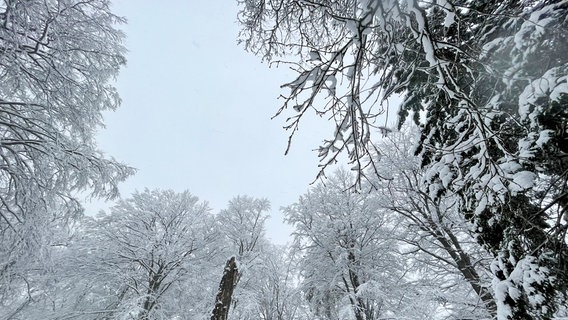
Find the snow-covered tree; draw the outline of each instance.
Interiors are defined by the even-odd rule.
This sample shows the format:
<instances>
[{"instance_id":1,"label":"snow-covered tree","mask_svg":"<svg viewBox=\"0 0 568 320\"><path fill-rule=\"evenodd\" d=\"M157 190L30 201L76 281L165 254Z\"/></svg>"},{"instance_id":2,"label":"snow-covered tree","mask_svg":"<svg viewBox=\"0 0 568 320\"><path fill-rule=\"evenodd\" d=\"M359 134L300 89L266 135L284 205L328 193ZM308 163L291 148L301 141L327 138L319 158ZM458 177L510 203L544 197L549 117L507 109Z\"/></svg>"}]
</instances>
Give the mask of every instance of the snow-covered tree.
<instances>
[{"instance_id":1,"label":"snow-covered tree","mask_svg":"<svg viewBox=\"0 0 568 320\"><path fill-rule=\"evenodd\" d=\"M217 240L214 221L207 203L201 202L187 191L179 193L170 190L164 191L157 190L151 191L147 190L141 193L134 193L130 199L119 201L117 205L111 208L111 214L100 222L109 226L103 228L106 241L113 249L114 265L110 271L118 272L122 279L121 283L128 291L119 308L121 313L131 315L138 319L148 319L171 318L180 314L177 303L184 306L188 304L178 300L191 296L186 291L187 285L182 285L184 281L206 280L198 273L202 271L197 265L213 260L216 247L213 243ZM190 289L195 293L199 292L205 302L204 287Z\"/></svg>"},{"instance_id":2,"label":"snow-covered tree","mask_svg":"<svg viewBox=\"0 0 568 320\"><path fill-rule=\"evenodd\" d=\"M238 282L234 282L232 287L221 288L226 285L224 281L220 286L220 292L222 292L218 297L213 319L221 319L250 320L254 319L269 320L290 320L311 319L310 314L302 297L301 292L297 286L297 275L293 256L286 252L286 248L266 243L263 250L257 254L254 265L246 268L246 273L238 276ZM234 299L230 305L227 301L223 301L225 292L230 292L234 290ZM234 257L228 261L224 271L227 275L231 270ZM229 310L228 317L225 317L227 306ZM231 280L231 276L227 276L227 280Z\"/></svg>"},{"instance_id":3,"label":"snow-covered tree","mask_svg":"<svg viewBox=\"0 0 568 320\"><path fill-rule=\"evenodd\" d=\"M257 199L247 196L236 196L228 202L227 208L220 211L216 216L222 232L228 240L231 249L236 257L240 260L245 259L250 260L254 259L254 256L250 256L266 242L265 233L265 221L269 217L267 212L270 208L270 204L268 200L264 199Z\"/></svg>"},{"instance_id":4,"label":"snow-covered tree","mask_svg":"<svg viewBox=\"0 0 568 320\"><path fill-rule=\"evenodd\" d=\"M566 171L568 103L567 8L564 0L510 1L499 2L462 0L408 1L345 0L341 1L270 1L240 0L242 29L240 39L247 49L273 61L279 56L300 53L302 62L291 63L298 72L298 77L283 87L291 89L278 113L290 113L288 129L295 133L302 118L311 111L334 120L337 125L333 135L319 148L323 167L335 162L340 152L346 152L360 178L377 173L375 158L369 155L374 151L373 136L380 132L378 116L389 111L388 100L401 94L403 100L398 119L401 125L411 113L422 128L416 151L421 156L428 196L433 199L454 194L460 196L459 211L474 224L478 240L494 255L493 273L499 318L549 319L568 288L567 264L568 252L566 239L567 223L565 218L568 178Z\"/></svg>"},{"instance_id":5,"label":"snow-covered tree","mask_svg":"<svg viewBox=\"0 0 568 320\"><path fill-rule=\"evenodd\" d=\"M40 315L46 319L172 319L176 317L196 319L206 319L203 315L211 311L212 302L208 296L213 294L216 280L211 271L221 260L219 246L216 242L219 236L214 220L207 203L201 202L187 191L179 193L169 190L147 190L133 194L129 199L121 200L111 209L109 214L103 214L95 219L86 218L62 255L53 273L54 281L48 293L42 296L23 313L21 319L38 318L31 315Z\"/></svg>"},{"instance_id":6,"label":"snow-covered tree","mask_svg":"<svg viewBox=\"0 0 568 320\"><path fill-rule=\"evenodd\" d=\"M398 253L400 248L392 234L396 227L389 215L382 211L376 198L371 193L358 193L349 189L353 182L353 177L345 171L339 171L324 183L318 184L301 197L298 202L284 209L286 221L294 226L294 238L293 249L298 256L301 281L300 286L314 314L320 319L381 319L387 317L408 317L424 319L432 318L437 304L426 296L416 299L421 291L404 276L408 272L406 263Z\"/></svg>"},{"instance_id":7,"label":"snow-covered tree","mask_svg":"<svg viewBox=\"0 0 568 320\"><path fill-rule=\"evenodd\" d=\"M67 282L66 276L76 273L77 269L68 262L71 257L69 248L75 240L75 230L78 226L77 222L62 223L58 218L54 220L46 222L41 226L45 231L38 240L42 242L42 249L31 252L22 252L18 255L19 261L13 263L12 268L7 270L12 278L4 279L0 286L3 291L0 312L0 319L10 319L17 320L46 318L45 309L51 310L55 306L59 307L62 299L73 300L75 295L83 295L82 291L75 291L70 288L63 294L59 290L63 284ZM17 247L12 250L22 249Z\"/></svg>"},{"instance_id":8,"label":"snow-covered tree","mask_svg":"<svg viewBox=\"0 0 568 320\"><path fill-rule=\"evenodd\" d=\"M292 320L309 319L307 316L308 311L302 297L301 292L297 286L298 279L295 266L296 264L293 253L288 252L287 248L270 244L268 247L264 256L259 278L254 294L254 298L257 302L258 310L258 319L265 320Z\"/></svg>"},{"instance_id":9,"label":"snow-covered tree","mask_svg":"<svg viewBox=\"0 0 568 320\"><path fill-rule=\"evenodd\" d=\"M265 222L268 217L268 211L270 207L269 201L265 199L258 199L247 196L236 196L228 202L227 208L221 211L216 215L225 253L228 257L235 257L239 274L234 285L234 291L229 318L240 319L257 319L260 312L259 302L256 296L261 285L270 275L262 271L265 267L266 259L270 254L269 249L270 245L265 235Z\"/></svg>"},{"instance_id":10,"label":"snow-covered tree","mask_svg":"<svg viewBox=\"0 0 568 320\"><path fill-rule=\"evenodd\" d=\"M465 317L483 319L496 315L496 304L492 293L490 271L491 256L476 240L472 225L459 211L460 198L456 196L448 196L436 198L430 197L427 191L428 186L423 180L424 171L420 167L419 157L413 154L413 143L418 133L418 127L403 127L400 132L391 132L376 144L381 159L377 164L377 171L386 179L377 179L373 182L375 186L379 205L393 215L399 226L392 236L404 244L403 258L413 265L412 269L420 285L429 287L430 292L441 304L439 313L449 313L457 319Z\"/></svg>"},{"instance_id":11,"label":"snow-covered tree","mask_svg":"<svg viewBox=\"0 0 568 320\"><path fill-rule=\"evenodd\" d=\"M0 173L0 311L9 313L30 301L29 289L35 284L27 280L25 269L35 261L48 260L50 229L57 225L64 225L82 212L76 197L77 192L86 192L95 197L111 198L117 196L117 184L133 173L132 169L104 156L96 147L93 134L102 124L102 111L115 109L119 103L119 97L111 82L125 62L122 32L115 27L124 20L111 13L108 0L25 1L21 0L0 1Z\"/></svg>"}]
</instances>

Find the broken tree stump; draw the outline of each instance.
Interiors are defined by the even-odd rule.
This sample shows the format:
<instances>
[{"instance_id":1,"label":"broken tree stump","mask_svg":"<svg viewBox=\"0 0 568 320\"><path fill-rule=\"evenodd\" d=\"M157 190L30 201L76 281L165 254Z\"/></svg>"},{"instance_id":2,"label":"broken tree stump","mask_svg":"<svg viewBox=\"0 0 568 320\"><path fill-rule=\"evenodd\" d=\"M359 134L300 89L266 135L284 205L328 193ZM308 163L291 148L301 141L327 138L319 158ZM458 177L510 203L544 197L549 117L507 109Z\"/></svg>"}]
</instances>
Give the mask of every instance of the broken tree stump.
<instances>
[{"instance_id":1,"label":"broken tree stump","mask_svg":"<svg viewBox=\"0 0 568 320\"><path fill-rule=\"evenodd\" d=\"M233 257L228 260L224 269L222 278L219 286L219 290L217 294L214 308L211 316L211 320L227 320L231 302L233 291L237 284L238 280L238 269L235 257Z\"/></svg>"}]
</instances>

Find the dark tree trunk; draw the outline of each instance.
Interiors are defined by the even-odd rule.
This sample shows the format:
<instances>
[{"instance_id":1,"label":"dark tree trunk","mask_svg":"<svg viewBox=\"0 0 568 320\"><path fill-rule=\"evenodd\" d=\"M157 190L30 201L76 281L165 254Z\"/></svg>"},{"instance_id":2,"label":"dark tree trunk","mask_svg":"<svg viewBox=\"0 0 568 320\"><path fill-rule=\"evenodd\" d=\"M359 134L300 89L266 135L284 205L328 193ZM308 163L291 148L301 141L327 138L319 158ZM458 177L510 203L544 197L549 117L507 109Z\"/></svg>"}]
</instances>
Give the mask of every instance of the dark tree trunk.
<instances>
[{"instance_id":1,"label":"dark tree trunk","mask_svg":"<svg viewBox=\"0 0 568 320\"><path fill-rule=\"evenodd\" d=\"M234 257L233 257L227 261L220 284L218 293L216 297L215 307L214 308L211 316L211 320L227 320L233 292L237 284L238 280L238 271L237 264Z\"/></svg>"}]
</instances>

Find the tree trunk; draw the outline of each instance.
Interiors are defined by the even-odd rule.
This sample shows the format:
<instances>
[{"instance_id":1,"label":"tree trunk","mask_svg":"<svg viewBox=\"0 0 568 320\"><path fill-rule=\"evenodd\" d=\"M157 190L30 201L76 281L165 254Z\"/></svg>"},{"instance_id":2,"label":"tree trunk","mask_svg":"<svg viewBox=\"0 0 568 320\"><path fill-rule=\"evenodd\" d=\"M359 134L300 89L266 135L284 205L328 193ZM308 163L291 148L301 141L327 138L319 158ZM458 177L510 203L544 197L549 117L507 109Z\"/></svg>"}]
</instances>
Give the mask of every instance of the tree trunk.
<instances>
[{"instance_id":1,"label":"tree trunk","mask_svg":"<svg viewBox=\"0 0 568 320\"><path fill-rule=\"evenodd\" d=\"M238 270L236 262L234 257L233 257L227 261L220 284L218 293L216 297L215 307L214 308L211 316L211 320L227 320L233 292L237 284L238 280Z\"/></svg>"}]
</instances>

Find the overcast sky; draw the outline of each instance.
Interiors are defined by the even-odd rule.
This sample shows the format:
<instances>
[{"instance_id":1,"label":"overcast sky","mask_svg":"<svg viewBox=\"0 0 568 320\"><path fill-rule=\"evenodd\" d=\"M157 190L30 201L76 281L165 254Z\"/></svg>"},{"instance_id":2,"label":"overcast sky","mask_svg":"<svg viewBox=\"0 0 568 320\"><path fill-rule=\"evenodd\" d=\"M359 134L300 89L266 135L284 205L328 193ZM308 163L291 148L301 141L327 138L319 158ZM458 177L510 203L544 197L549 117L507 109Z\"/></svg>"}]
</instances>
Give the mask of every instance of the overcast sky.
<instances>
[{"instance_id":1,"label":"overcast sky","mask_svg":"<svg viewBox=\"0 0 568 320\"><path fill-rule=\"evenodd\" d=\"M272 68L237 45L237 1L170 0L162 2L143 0L115 0L114 11L128 19L128 24L121 28L127 33L128 64L119 77L117 86L123 101L120 110L105 115L106 129L101 131L98 138L100 148L109 155L138 169L138 173L120 186L122 197L128 197L135 189L154 188L188 190L201 199L208 201L215 211L225 208L231 198L238 195L267 198L272 204L271 218L267 227L268 235L274 242L285 243L290 230L282 224L279 208L293 203L305 192L317 174L317 156L313 150L328 133L326 121L322 120L304 124L288 156L284 156L288 133L282 129L284 117L270 120L280 105L281 84L293 80L294 73L284 68ZM101 203L88 205L88 213L92 213L104 207Z\"/></svg>"}]
</instances>

